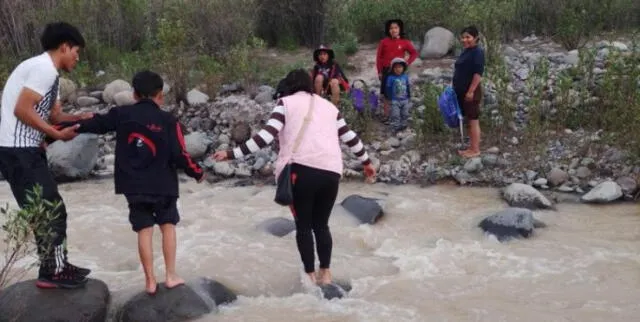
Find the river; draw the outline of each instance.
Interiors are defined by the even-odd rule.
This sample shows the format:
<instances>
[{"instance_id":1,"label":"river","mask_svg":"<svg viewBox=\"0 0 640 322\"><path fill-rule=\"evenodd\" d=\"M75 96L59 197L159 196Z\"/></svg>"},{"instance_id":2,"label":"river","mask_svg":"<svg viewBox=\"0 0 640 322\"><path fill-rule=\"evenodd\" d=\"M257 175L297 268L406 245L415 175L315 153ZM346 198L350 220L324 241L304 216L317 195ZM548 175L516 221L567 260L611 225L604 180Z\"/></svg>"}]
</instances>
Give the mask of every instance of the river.
<instances>
[{"instance_id":1,"label":"river","mask_svg":"<svg viewBox=\"0 0 640 322\"><path fill-rule=\"evenodd\" d=\"M349 281L354 288L346 299L327 301L303 290L301 279L303 275L293 233L280 238L257 231L254 227L263 220L277 216L290 217L288 210L273 203L274 187L234 187L187 182L182 184L179 204L182 220L178 227L178 269L185 279L206 275L224 284L239 294L237 302L197 321L557 321L637 321L640 309L640 207L632 204L597 206L567 203L558 205L557 211L539 211L535 215L549 226L537 230L533 238L501 244L485 236L475 226L483 217L506 207L495 189L440 185L431 187L374 185L342 183L338 201L351 194L386 198L386 216L374 225L359 225L341 211L335 211L330 221L334 242L332 268L334 279ZM135 232L131 231L125 198L114 194L112 178L59 185L69 213L68 242L71 262L93 269L92 277L106 281L116 298L144 289L144 280L138 257ZM154 236L156 273L162 282L163 266L158 229ZM15 204L7 183L0 184L0 200ZM36 276L34 271L25 278Z\"/></svg>"}]
</instances>

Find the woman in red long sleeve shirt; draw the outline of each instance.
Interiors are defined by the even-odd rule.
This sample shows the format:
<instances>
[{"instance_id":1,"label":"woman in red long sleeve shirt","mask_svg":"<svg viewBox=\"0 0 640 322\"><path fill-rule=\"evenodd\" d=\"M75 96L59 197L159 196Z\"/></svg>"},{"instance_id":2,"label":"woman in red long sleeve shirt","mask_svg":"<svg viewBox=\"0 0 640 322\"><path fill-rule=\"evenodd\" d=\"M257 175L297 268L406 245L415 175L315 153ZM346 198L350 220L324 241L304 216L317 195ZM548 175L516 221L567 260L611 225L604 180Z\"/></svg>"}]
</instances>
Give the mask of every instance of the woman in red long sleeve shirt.
<instances>
[{"instance_id":1,"label":"woman in red long sleeve shirt","mask_svg":"<svg viewBox=\"0 0 640 322\"><path fill-rule=\"evenodd\" d=\"M418 53L410 40L404 38L404 32L403 21L399 19L388 20L385 24L386 37L380 41L377 51L376 61L376 65L378 76L381 81L381 85L380 92L384 99L384 115L386 120L389 115L389 101L385 92L385 88L386 78L390 71L391 61L395 58L401 58L407 60L407 65L411 65L417 57ZM406 56L407 52L409 55L408 59Z\"/></svg>"}]
</instances>

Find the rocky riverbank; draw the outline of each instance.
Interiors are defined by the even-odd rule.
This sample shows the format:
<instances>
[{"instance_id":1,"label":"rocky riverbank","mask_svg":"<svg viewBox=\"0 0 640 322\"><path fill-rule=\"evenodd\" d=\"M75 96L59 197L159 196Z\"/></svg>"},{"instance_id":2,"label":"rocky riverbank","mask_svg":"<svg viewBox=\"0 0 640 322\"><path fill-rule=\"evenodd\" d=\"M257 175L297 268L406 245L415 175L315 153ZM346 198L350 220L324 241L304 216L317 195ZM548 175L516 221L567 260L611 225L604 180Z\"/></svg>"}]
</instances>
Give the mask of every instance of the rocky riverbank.
<instances>
[{"instance_id":1,"label":"rocky riverbank","mask_svg":"<svg viewBox=\"0 0 640 322\"><path fill-rule=\"evenodd\" d=\"M457 129L453 129L451 137L443 141L442 136L419 139L427 142L419 142L416 130L412 129L393 135L374 119L372 139L365 142L374 164L379 170L378 181L392 184L454 182L463 185L486 185L502 187L514 183L524 183L542 190L576 193L580 195L598 191L607 196L592 199L600 202L634 198L638 191L639 165L631 160L628 153L604 143L602 131L589 132L581 129L554 131L546 130L544 137L536 138L534 143L524 135L530 112L527 104L535 93L535 87L529 86L541 60L547 60L549 73L547 88L554 88L557 75L579 63L578 51L565 52L553 43L529 37L504 47L504 60L512 74L505 93L499 93L496 83L489 79L484 82L485 91L484 112L491 116L491 122L498 123L505 121L500 109L500 95L511 95L515 100L515 116L500 140L501 144L486 146L480 157L467 160L458 158L456 141ZM187 104L165 106L178 117L184 126L187 150L209 173L209 182L213 183L232 178L240 179L243 184L272 183L273 164L277 155L277 144L243 159L226 162L216 162L207 157L212 151L235 147L257 132L275 105L271 97L275 89L265 85L252 92L244 92L240 86L229 86L214 99L195 89L187 93ZM67 103L65 109L69 111L91 111L103 113L115 105L124 105L132 102L131 87L127 81L116 80L98 88L79 89L71 82L64 81L61 94ZM58 177L69 179L84 178L90 175L110 173L113 166L114 136L109 134L94 141L85 139L74 148L68 146L76 143L56 143L49 148L51 154L73 155L73 151L86 151L95 155L95 165L78 172L71 163L57 167ZM453 59L449 56L437 59L418 60L414 65L412 72L416 95L413 100L419 112L426 108L420 86L426 83L439 85L446 84L451 80ZM631 51L630 46L622 42L599 42L591 45L597 52L593 69L595 83L606 70L608 56L614 52L628 55ZM345 179L362 180L361 166L343 145L345 165ZM558 114L559 101L567 95L550 91L541 104L551 116ZM375 56L369 55L355 63L357 73L367 68ZM532 153L532 144L539 146L546 141L544 148ZM364 79L372 88L377 85L377 79ZM84 149L88 144L97 146L96 152ZM597 96L591 96L586 101L596 105ZM94 160L83 152L84 164ZM361 58L367 54L362 51L355 55ZM164 90L170 92L170 80ZM350 79L357 79L359 75L353 75Z\"/></svg>"}]
</instances>

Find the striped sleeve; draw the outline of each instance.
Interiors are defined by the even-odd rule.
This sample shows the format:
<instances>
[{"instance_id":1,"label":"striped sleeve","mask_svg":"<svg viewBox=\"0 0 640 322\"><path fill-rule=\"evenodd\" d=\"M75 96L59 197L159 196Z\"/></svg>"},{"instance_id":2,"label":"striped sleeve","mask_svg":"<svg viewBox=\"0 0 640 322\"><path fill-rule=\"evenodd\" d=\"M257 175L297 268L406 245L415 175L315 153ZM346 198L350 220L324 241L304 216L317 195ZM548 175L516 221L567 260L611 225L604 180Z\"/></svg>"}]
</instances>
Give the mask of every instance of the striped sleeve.
<instances>
[{"instance_id":1,"label":"striped sleeve","mask_svg":"<svg viewBox=\"0 0 640 322\"><path fill-rule=\"evenodd\" d=\"M272 112L269 119L263 128L255 135L247 141L238 147L237 147L232 150L227 151L228 159L236 159L256 152L272 143L285 124L285 118L284 107L281 101L278 102Z\"/></svg>"},{"instance_id":2,"label":"striped sleeve","mask_svg":"<svg viewBox=\"0 0 640 322\"><path fill-rule=\"evenodd\" d=\"M337 121L338 134L342 142L346 144L358 159L363 165L367 165L371 163L371 162L362 142L355 132L349 128L346 122L340 113L338 114Z\"/></svg>"}]
</instances>

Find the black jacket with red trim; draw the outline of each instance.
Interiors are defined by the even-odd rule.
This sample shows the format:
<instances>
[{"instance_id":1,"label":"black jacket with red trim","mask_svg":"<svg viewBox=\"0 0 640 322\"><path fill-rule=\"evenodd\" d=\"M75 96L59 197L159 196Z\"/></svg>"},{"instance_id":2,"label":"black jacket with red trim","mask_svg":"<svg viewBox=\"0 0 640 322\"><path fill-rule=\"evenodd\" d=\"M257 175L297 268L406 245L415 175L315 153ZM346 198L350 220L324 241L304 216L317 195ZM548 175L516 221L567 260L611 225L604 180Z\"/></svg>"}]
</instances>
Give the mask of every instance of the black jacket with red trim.
<instances>
[{"instance_id":1,"label":"black jacket with red trim","mask_svg":"<svg viewBox=\"0 0 640 322\"><path fill-rule=\"evenodd\" d=\"M203 170L194 162L186 151L183 135L178 121L173 115L160 109L156 103L148 99L144 99L131 106L114 107L105 114L95 114L93 118L77 122L62 124L62 127L80 123L77 133L90 133L103 134L112 131L116 131L116 140L114 173L116 194L143 194L179 197L177 169L183 169L187 175L197 180L201 179L204 174Z\"/></svg>"}]
</instances>

